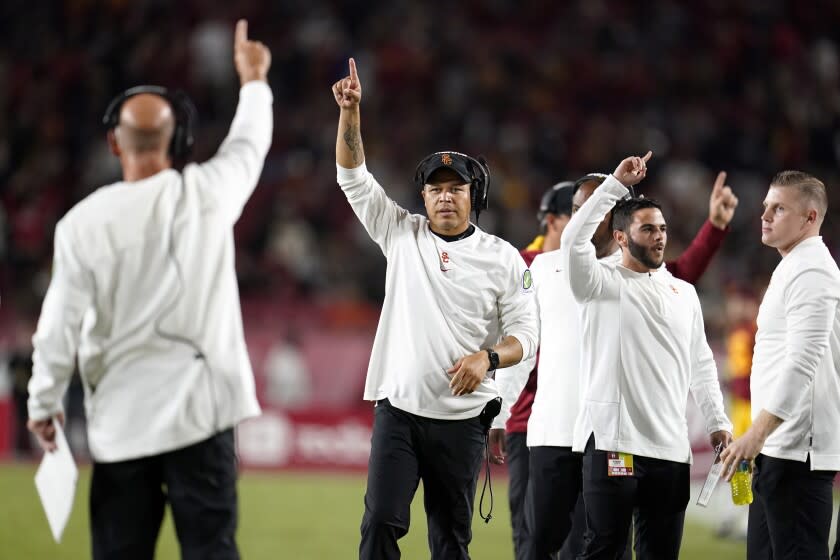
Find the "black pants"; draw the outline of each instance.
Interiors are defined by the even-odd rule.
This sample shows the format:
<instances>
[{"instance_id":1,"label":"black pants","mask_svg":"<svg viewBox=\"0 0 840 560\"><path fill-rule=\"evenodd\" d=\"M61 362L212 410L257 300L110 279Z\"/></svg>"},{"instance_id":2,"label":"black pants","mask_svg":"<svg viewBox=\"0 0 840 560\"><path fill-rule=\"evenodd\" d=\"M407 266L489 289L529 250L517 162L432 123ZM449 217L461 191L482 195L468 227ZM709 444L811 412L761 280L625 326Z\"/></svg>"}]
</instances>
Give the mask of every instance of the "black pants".
<instances>
[{"instance_id":1,"label":"black pants","mask_svg":"<svg viewBox=\"0 0 840 560\"><path fill-rule=\"evenodd\" d=\"M529 485L526 507L531 525L540 525L543 535L539 540L548 545L540 544L533 539L529 558L549 558L561 560L575 560L583 550L586 534L586 516L582 490L582 454L573 452L568 448L544 446L540 448L542 452L537 460L543 464L536 468L532 460L531 469L539 469L539 483ZM571 515L571 525L564 540L552 533L558 527L565 523L566 516L562 516L559 522L553 522L571 506L572 510L566 515ZM629 537L621 560L632 560L631 541ZM575 468L569 461L564 461L563 456L576 458L576 476L570 467ZM572 505L573 496L568 492L573 486L578 489ZM554 496L560 494L561 498L546 498L546 494ZM535 501L533 497L535 493L542 496ZM558 553L557 542L562 545ZM538 448L531 448L532 453ZM535 504L540 508L535 510Z\"/></svg>"},{"instance_id":2,"label":"black pants","mask_svg":"<svg viewBox=\"0 0 840 560\"><path fill-rule=\"evenodd\" d=\"M803 462L775 458L759 454L755 461L753 476L753 486L754 502L750 505L748 527L747 560L829 559L829 538L833 505L831 496L835 471L810 471L810 460Z\"/></svg>"},{"instance_id":3,"label":"black pants","mask_svg":"<svg viewBox=\"0 0 840 560\"><path fill-rule=\"evenodd\" d=\"M529 482L529 450L527 446L527 433L523 432L506 433L506 462L509 475L509 503L515 556L515 560L522 560L526 559L525 550L525 545L528 535L528 528L526 520L526 494Z\"/></svg>"},{"instance_id":4,"label":"black pants","mask_svg":"<svg viewBox=\"0 0 840 560\"><path fill-rule=\"evenodd\" d=\"M166 502L170 503L182 559L239 559L234 535L237 525L237 464L233 429L228 429L202 442L174 451L133 460L110 463L94 463L90 494L90 510L93 556L95 560L105 559L136 560L153 558Z\"/></svg>"},{"instance_id":5,"label":"black pants","mask_svg":"<svg viewBox=\"0 0 840 560\"><path fill-rule=\"evenodd\" d=\"M483 456L486 430L479 417L452 421L431 419L414 415L393 407L386 399L378 402L375 409L364 514L361 525L360 559L383 560L401 558L397 541L409 531L410 505L421 478L424 486L424 502L428 524L428 539L432 560L468 560L468 546L472 538L471 525L478 473Z\"/></svg>"},{"instance_id":6,"label":"black pants","mask_svg":"<svg viewBox=\"0 0 840 560\"><path fill-rule=\"evenodd\" d=\"M528 558L536 560L555 558L572 530L575 508L580 499L581 490L582 454L572 452L570 447L536 446L531 448L527 516L529 529L528 550ZM574 540L581 544L584 527L579 525L577 529L578 534ZM570 544L568 548L573 557L582 550Z\"/></svg>"},{"instance_id":7,"label":"black pants","mask_svg":"<svg viewBox=\"0 0 840 560\"><path fill-rule=\"evenodd\" d=\"M624 555L631 523L634 522L636 558L640 560L654 559L663 560L678 558L690 489L689 485L690 465L634 455L634 475L625 477L610 477L607 473L607 452L594 449L594 438L590 438L583 457L583 492L587 523L587 538L580 559L616 559Z\"/></svg>"}]
</instances>

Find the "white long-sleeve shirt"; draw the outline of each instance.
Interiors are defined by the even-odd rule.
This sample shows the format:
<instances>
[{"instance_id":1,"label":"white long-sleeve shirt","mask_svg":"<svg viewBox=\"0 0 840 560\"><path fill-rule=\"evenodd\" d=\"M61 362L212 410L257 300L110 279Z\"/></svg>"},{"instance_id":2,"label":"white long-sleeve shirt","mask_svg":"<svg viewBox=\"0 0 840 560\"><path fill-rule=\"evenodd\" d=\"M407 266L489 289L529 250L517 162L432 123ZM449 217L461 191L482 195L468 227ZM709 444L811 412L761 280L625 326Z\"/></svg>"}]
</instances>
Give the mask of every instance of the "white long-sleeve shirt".
<instances>
[{"instance_id":1,"label":"white long-sleeve shirt","mask_svg":"<svg viewBox=\"0 0 840 560\"><path fill-rule=\"evenodd\" d=\"M385 297L369 364L364 394L366 401L388 398L395 407L420 416L441 419L464 419L477 416L488 401L498 397L496 381L488 377L469 395L453 396L449 386L450 378L446 371L460 358L496 344L505 336L513 336L521 343L525 360L534 356L537 343L537 315L530 278L524 262L516 249L506 242L477 228L473 234L459 241L446 242L431 232L427 217L409 213L393 202L363 164L351 170L337 166L338 182L359 219L373 240L379 245L387 259ZM505 375L503 368L496 375Z\"/></svg>"},{"instance_id":2,"label":"white long-sleeve shirt","mask_svg":"<svg viewBox=\"0 0 840 560\"><path fill-rule=\"evenodd\" d=\"M802 241L782 259L774 272L759 309L756 339L750 380L752 413L754 418L762 409L782 419L783 423L766 439L762 453L771 457L805 462L810 454L812 470L840 471L840 270L820 237L812 237Z\"/></svg>"},{"instance_id":3,"label":"white long-sleeve shirt","mask_svg":"<svg viewBox=\"0 0 840 560\"><path fill-rule=\"evenodd\" d=\"M624 267L597 260L591 238L603 218L628 190L610 175L572 218L564 231L561 242L562 265L567 272L572 294L581 305L581 368L589 372L587 386L583 388L584 400L576 422L573 449L581 452L594 432L596 448L685 463L692 462L686 420L686 406L689 389L704 416L708 432L733 429L725 413L714 358L706 340L700 303L693 285L673 277L664 267L649 273L638 273Z\"/></svg>"},{"instance_id":4,"label":"white long-sleeve shirt","mask_svg":"<svg viewBox=\"0 0 840 560\"><path fill-rule=\"evenodd\" d=\"M575 300L568 283L568 275L563 267L560 249L537 255L531 266L540 316L540 361L538 367L538 385L528 423L527 442L528 447L544 446L572 447L575 424L583 397L582 389L587 386L588 370L581 368L581 333L579 304ZM602 259L603 263L613 265L620 263L621 254L620 250Z\"/></svg>"},{"instance_id":5,"label":"white long-sleeve shirt","mask_svg":"<svg viewBox=\"0 0 840 560\"><path fill-rule=\"evenodd\" d=\"M34 337L33 376L29 385L29 414L32 419L46 419L61 410L61 400L77 362L85 387L90 450L95 461L112 462L152 455L193 444L260 412L251 367L245 344L234 264L233 226L257 183L272 138L272 92L264 82L250 82L241 88L239 104L229 132L215 157L202 164L189 164L182 173L169 169L137 182L120 182L100 188L72 208L56 226L53 274ZM190 344L173 341L170 334L190 340ZM202 350L205 359L197 358L192 343Z\"/></svg>"}]
</instances>

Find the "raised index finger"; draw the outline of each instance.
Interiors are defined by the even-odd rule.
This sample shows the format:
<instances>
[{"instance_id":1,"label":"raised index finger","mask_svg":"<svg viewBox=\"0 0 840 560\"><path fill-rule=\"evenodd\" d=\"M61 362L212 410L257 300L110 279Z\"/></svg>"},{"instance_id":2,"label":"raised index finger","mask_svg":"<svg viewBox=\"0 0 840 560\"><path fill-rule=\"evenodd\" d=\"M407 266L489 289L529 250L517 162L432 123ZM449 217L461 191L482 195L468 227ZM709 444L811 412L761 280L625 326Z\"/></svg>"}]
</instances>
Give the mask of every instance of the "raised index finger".
<instances>
[{"instance_id":1,"label":"raised index finger","mask_svg":"<svg viewBox=\"0 0 840 560\"><path fill-rule=\"evenodd\" d=\"M352 57L349 60L349 68L351 81L354 85L359 83L357 71L355 61Z\"/></svg>"},{"instance_id":2,"label":"raised index finger","mask_svg":"<svg viewBox=\"0 0 840 560\"><path fill-rule=\"evenodd\" d=\"M248 25L247 20L243 19L237 21L235 32L235 44L238 45L244 44L248 39Z\"/></svg>"},{"instance_id":3,"label":"raised index finger","mask_svg":"<svg viewBox=\"0 0 840 560\"><path fill-rule=\"evenodd\" d=\"M718 194L724 186L728 174L724 171L720 171L715 181L713 188L713 193Z\"/></svg>"},{"instance_id":4,"label":"raised index finger","mask_svg":"<svg viewBox=\"0 0 840 560\"><path fill-rule=\"evenodd\" d=\"M643 156L642 160L645 164L652 156L652 151L649 150L645 156Z\"/></svg>"}]
</instances>

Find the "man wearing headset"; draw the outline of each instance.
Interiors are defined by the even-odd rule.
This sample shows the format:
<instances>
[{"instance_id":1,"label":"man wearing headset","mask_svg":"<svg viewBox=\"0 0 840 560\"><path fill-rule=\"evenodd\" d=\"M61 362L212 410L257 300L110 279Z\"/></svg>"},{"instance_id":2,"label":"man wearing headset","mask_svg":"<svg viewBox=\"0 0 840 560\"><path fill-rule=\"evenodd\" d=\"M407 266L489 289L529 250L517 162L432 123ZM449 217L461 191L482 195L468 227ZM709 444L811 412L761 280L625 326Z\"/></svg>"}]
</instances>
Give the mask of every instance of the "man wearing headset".
<instances>
[{"instance_id":1,"label":"man wearing headset","mask_svg":"<svg viewBox=\"0 0 840 560\"><path fill-rule=\"evenodd\" d=\"M414 182L424 200L427 216L412 215L392 201L366 168L360 130L361 85L353 59L349 59L350 75L332 85L340 113L336 146L337 180L357 216L387 258L386 294L369 365L364 398L376 402L364 516L361 527L360 558L381 560L401 557L397 541L409 531L410 503L422 478L432 559L467 560L476 483L491 418L499 411L498 392L492 372L534 357L538 328L530 274L514 246L471 225L469 212L485 208L490 172L483 163L458 152L439 152L426 158L419 164Z\"/></svg>"},{"instance_id":2,"label":"man wearing headset","mask_svg":"<svg viewBox=\"0 0 840 560\"><path fill-rule=\"evenodd\" d=\"M272 138L272 94L266 80L272 56L263 44L247 40L247 21L239 21L235 32L235 64L242 85L238 107L229 133L215 157L200 165L190 164L180 173L172 168L172 157L184 156L192 142L191 109L186 98L152 86L131 89L113 101L105 116L111 150L120 160L124 180L99 189L72 208L56 227L53 275L34 338L34 374L29 386L29 426L47 453L56 449L56 422L63 422L61 400L77 361L85 386L90 449L93 459L90 506L93 558L152 558L166 502L170 504L183 558L239 558L234 536L237 524L236 463L233 428L240 420L260 414L244 338L234 264L233 227L258 180Z\"/></svg>"}]
</instances>

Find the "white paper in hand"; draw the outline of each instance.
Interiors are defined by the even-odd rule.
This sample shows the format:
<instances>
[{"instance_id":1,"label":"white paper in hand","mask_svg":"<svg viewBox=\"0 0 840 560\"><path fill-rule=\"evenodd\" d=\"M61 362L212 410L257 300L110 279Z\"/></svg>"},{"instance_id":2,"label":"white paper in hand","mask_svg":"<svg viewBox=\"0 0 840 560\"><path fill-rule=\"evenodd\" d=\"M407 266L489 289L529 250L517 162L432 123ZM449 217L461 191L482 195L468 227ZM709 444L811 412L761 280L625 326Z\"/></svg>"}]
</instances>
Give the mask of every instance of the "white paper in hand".
<instances>
[{"instance_id":1,"label":"white paper in hand","mask_svg":"<svg viewBox=\"0 0 840 560\"><path fill-rule=\"evenodd\" d=\"M35 476L35 484L54 538L58 543L72 511L78 475L78 471L62 428L58 422L54 421L57 449L52 452L45 453Z\"/></svg>"}]
</instances>

